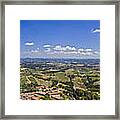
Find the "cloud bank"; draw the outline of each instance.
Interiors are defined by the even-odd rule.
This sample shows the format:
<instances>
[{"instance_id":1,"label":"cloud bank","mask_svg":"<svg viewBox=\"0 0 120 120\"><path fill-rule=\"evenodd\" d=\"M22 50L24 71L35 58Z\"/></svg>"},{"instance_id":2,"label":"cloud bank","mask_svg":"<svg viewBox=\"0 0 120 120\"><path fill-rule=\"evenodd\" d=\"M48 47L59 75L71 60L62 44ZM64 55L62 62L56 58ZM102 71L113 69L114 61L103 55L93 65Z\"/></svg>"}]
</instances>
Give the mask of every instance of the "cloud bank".
<instances>
[{"instance_id":1,"label":"cloud bank","mask_svg":"<svg viewBox=\"0 0 120 120\"><path fill-rule=\"evenodd\" d=\"M76 48L73 46L66 45L68 46L55 45L57 46L54 46L50 48L45 48L45 52L47 52L47 54L56 55L70 55L73 56L71 55L84 56L90 56L99 55L99 52L91 49L92 48Z\"/></svg>"}]
</instances>

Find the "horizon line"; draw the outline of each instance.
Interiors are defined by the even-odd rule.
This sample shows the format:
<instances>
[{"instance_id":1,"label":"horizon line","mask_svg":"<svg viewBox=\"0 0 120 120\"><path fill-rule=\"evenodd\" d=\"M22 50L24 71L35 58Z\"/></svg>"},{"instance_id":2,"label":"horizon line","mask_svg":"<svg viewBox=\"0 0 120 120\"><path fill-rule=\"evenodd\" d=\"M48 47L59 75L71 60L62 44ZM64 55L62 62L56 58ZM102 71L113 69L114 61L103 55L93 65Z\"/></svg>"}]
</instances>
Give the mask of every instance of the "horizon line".
<instances>
[{"instance_id":1,"label":"horizon line","mask_svg":"<svg viewBox=\"0 0 120 120\"><path fill-rule=\"evenodd\" d=\"M99 59L100 61L100 58L50 58L38 57L20 57L20 59Z\"/></svg>"}]
</instances>

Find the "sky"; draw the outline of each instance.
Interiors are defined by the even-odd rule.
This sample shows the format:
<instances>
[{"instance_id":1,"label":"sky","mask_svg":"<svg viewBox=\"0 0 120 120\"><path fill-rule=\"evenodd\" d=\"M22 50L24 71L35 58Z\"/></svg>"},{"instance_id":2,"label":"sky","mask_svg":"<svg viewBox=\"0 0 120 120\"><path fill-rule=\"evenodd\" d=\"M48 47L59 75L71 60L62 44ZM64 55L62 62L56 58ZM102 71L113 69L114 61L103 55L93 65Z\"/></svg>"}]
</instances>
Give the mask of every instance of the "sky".
<instances>
[{"instance_id":1,"label":"sky","mask_svg":"<svg viewBox=\"0 0 120 120\"><path fill-rule=\"evenodd\" d=\"M66 58L91 59L99 59L100 55L100 21L98 20L20 20L20 57L23 58Z\"/></svg>"}]
</instances>

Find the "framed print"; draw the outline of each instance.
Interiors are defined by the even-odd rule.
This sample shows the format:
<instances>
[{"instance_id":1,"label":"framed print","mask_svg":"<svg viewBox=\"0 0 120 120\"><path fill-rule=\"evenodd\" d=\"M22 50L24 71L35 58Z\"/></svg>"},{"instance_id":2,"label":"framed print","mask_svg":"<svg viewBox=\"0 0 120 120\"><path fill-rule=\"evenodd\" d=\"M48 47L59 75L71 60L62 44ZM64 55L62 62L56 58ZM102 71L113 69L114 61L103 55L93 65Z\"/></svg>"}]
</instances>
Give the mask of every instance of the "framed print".
<instances>
[{"instance_id":1,"label":"framed print","mask_svg":"<svg viewBox=\"0 0 120 120\"><path fill-rule=\"evenodd\" d=\"M2 10L1 15L1 84L1 118L4 119L119 119L119 59L119 2L117 1L77 1L49 1L2 1L1 6Z\"/></svg>"}]
</instances>

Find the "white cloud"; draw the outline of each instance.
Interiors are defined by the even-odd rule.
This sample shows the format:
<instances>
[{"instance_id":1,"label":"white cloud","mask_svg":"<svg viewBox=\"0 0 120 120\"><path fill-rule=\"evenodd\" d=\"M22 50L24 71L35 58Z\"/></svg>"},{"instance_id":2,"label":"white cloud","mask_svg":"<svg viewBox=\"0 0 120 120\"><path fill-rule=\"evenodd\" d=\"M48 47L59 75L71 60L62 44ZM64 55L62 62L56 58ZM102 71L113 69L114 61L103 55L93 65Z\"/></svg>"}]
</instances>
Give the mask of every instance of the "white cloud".
<instances>
[{"instance_id":1,"label":"white cloud","mask_svg":"<svg viewBox=\"0 0 120 120\"><path fill-rule=\"evenodd\" d=\"M67 46L62 47L63 46L59 45L56 46L52 49L60 51L66 51L68 50L73 51L77 49L75 47Z\"/></svg>"},{"instance_id":2,"label":"white cloud","mask_svg":"<svg viewBox=\"0 0 120 120\"><path fill-rule=\"evenodd\" d=\"M70 49L75 51L76 49L77 48L73 47Z\"/></svg>"},{"instance_id":3,"label":"white cloud","mask_svg":"<svg viewBox=\"0 0 120 120\"><path fill-rule=\"evenodd\" d=\"M78 54L78 52L76 51L70 51L68 52L64 53L66 54Z\"/></svg>"},{"instance_id":4,"label":"white cloud","mask_svg":"<svg viewBox=\"0 0 120 120\"><path fill-rule=\"evenodd\" d=\"M51 45L44 45L43 47L47 48L45 47L51 47Z\"/></svg>"},{"instance_id":5,"label":"white cloud","mask_svg":"<svg viewBox=\"0 0 120 120\"><path fill-rule=\"evenodd\" d=\"M93 50L91 49L85 49L85 51L90 52Z\"/></svg>"},{"instance_id":6,"label":"white cloud","mask_svg":"<svg viewBox=\"0 0 120 120\"><path fill-rule=\"evenodd\" d=\"M85 49L78 49L78 53L79 53L86 52L84 53L88 52L92 52L93 50L89 48Z\"/></svg>"},{"instance_id":7,"label":"white cloud","mask_svg":"<svg viewBox=\"0 0 120 120\"><path fill-rule=\"evenodd\" d=\"M80 55L85 55L83 56L89 55L93 55L93 52L89 51L78 51L77 54Z\"/></svg>"},{"instance_id":8,"label":"white cloud","mask_svg":"<svg viewBox=\"0 0 120 120\"><path fill-rule=\"evenodd\" d=\"M39 50L39 48L36 49Z\"/></svg>"},{"instance_id":9,"label":"white cloud","mask_svg":"<svg viewBox=\"0 0 120 120\"><path fill-rule=\"evenodd\" d=\"M52 49L57 50L62 50L62 47L59 45L56 46Z\"/></svg>"},{"instance_id":10,"label":"white cloud","mask_svg":"<svg viewBox=\"0 0 120 120\"><path fill-rule=\"evenodd\" d=\"M99 54L99 52L97 51L95 51L94 54Z\"/></svg>"},{"instance_id":11,"label":"white cloud","mask_svg":"<svg viewBox=\"0 0 120 120\"><path fill-rule=\"evenodd\" d=\"M80 52L84 51L84 49L78 49L78 52Z\"/></svg>"},{"instance_id":12,"label":"white cloud","mask_svg":"<svg viewBox=\"0 0 120 120\"><path fill-rule=\"evenodd\" d=\"M69 46L64 47L69 50L72 48Z\"/></svg>"},{"instance_id":13,"label":"white cloud","mask_svg":"<svg viewBox=\"0 0 120 120\"><path fill-rule=\"evenodd\" d=\"M28 42L24 44L27 46L33 46L35 44L32 42Z\"/></svg>"},{"instance_id":14,"label":"white cloud","mask_svg":"<svg viewBox=\"0 0 120 120\"><path fill-rule=\"evenodd\" d=\"M56 46L52 49L59 51L65 51L66 49L66 48L59 45Z\"/></svg>"},{"instance_id":15,"label":"white cloud","mask_svg":"<svg viewBox=\"0 0 120 120\"><path fill-rule=\"evenodd\" d=\"M91 52L86 52L85 55L93 55L95 53Z\"/></svg>"},{"instance_id":16,"label":"white cloud","mask_svg":"<svg viewBox=\"0 0 120 120\"><path fill-rule=\"evenodd\" d=\"M93 33L99 33L100 31L100 29L99 28L95 28L90 31Z\"/></svg>"},{"instance_id":17,"label":"white cloud","mask_svg":"<svg viewBox=\"0 0 120 120\"><path fill-rule=\"evenodd\" d=\"M74 47L66 46L66 48L65 46L66 50L73 50L73 51L77 49Z\"/></svg>"}]
</instances>

